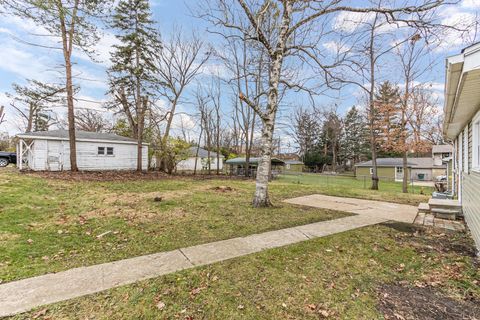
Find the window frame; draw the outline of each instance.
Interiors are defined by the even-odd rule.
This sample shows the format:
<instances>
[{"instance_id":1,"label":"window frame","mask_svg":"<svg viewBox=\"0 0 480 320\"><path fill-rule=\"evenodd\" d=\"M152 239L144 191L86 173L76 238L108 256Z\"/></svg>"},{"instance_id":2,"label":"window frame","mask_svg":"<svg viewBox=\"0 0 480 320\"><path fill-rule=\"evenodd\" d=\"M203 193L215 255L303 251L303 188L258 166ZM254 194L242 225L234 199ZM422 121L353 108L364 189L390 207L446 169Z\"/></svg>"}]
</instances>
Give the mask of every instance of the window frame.
<instances>
[{"instance_id":1,"label":"window frame","mask_svg":"<svg viewBox=\"0 0 480 320\"><path fill-rule=\"evenodd\" d=\"M104 156L106 153L106 148L102 146L98 146L97 149L97 156ZM100 151L100 150L102 150L101 154Z\"/></svg>"},{"instance_id":2,"label":"window frame","mask_svg":"<svg viewBox=\"0 0 480 320\"><path fill-rule=\"evenodd\" d=\"M105 155L111 157L115 156L114 147L106 147L105 150L106 150ZM109 154L109 149L111 149L111 154Z\"/></svg>"},{"instance_id":3,"label":"window frame","mask_svg":"<svg viewBox=\"0 0 480 320\"><path fill-rule=\"evenodd\" d=\"M471 170L480 173L480 110L474 117L472 121L472 166Z\"/></svg>"},{"instance_id":4,"label":"window frame","mask_svg":"<svg viewBox=\"0 0 480 320\"><path fill-rule=\"evenodd\" d=\"M370 175L373 175L373 167L370 167Z\"/></svg>"}]
</instances>

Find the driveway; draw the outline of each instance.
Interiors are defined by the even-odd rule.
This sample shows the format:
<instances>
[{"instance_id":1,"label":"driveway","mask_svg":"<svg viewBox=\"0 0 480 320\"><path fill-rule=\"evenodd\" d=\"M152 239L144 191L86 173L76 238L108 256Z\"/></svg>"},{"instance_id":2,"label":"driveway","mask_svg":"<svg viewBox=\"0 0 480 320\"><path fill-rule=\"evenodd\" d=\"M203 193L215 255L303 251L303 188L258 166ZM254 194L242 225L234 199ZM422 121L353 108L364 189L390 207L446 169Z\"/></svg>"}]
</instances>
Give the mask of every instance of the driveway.
<instances>
[{"instance_id":1,"label":"driveway","mask_svg":"<svg viewBox=\"0 0 480 320\"><path fill-rule=\"evenodd\" d=\"M413 223L417 215L417 207L409 205L399 204L387 202L361 199L340 197L315 194L315 195L304 196L285 200L288 203L301 205L347 212L378 218L409 223Z\"/></svg>"}]
</instances>

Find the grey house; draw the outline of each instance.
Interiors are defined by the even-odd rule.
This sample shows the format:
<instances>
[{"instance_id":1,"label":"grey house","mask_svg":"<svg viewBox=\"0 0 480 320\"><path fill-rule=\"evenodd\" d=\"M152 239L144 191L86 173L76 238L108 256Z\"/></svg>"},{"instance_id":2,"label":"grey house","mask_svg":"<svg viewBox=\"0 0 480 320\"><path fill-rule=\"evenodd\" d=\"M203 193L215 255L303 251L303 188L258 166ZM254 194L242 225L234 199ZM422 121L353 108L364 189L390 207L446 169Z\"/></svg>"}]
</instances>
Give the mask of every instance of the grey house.
<instances>
[{"instance_id":1,"label":"grey house","mask_svg":"<svg viewBox=\"0 0 480 320\"><path fill-rule=\"evenodd\" d=\"M460 54L446 58L446 73L444 118L443 132L445 137L453 142L454 146L453 159L453 189L461 204L463 209L464 216L478 248L480 248L480 62L480 42L462 50Z\"/></svg>"}]
</instances>

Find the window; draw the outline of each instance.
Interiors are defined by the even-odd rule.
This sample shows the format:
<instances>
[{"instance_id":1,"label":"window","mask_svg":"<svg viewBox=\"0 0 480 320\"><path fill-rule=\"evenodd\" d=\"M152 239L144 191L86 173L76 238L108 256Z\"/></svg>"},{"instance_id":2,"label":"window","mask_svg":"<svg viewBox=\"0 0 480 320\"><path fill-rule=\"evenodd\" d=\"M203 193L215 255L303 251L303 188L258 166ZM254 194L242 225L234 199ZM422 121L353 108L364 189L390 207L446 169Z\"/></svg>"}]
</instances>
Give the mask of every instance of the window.
<instances>
[{"instance_id":1,"label":"window","mask_svg":"<svg viewBox=\"0 0 480 320\"><path fill-rule=\"evenodd\" d=\"M474 118L472 122L473 127L472 128L472 170L479 172L480 172L480 112L478 112L476 116Z\"/></svg>"},{"instance_id":2,"label":"window","mask_svg":"<svg viewBox=\"0 0 480 320\"><path fill-rule=\"evenodd\" d=\"M98 155L102 155L113 156L114 154L114 148L112 147L98 147L97 152Z\"/></svg>"},{"instance_id":3,"label":"window","mask_svg":"<svg viewBox=\"0 0 480 320\"><path fill-rule=\"evenodd\" d=\"M396 167L396 171L398 174L402 174L403 172L403 167Z\"/></svg>"},{"instance_id":4,"label":"window","mask_svg":"<svg viewBox=\"0 0 480 320\"><path fill-rule=\"evenodd\" d=\"M370 168L370 174L373 175L373 168Z\"/></svg>"}]
</instances>

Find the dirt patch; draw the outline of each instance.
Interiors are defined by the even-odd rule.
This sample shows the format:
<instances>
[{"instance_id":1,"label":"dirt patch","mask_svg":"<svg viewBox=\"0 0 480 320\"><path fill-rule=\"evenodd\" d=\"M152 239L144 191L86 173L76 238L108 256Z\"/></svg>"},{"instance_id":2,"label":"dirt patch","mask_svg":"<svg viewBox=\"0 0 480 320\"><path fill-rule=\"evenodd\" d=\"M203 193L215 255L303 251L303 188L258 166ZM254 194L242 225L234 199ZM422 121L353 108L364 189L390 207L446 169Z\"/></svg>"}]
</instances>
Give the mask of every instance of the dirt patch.
<instances>
[{"instance_id":1,"label":"dirt patch","mask_svg":"<svg viewBox=\"0 0 480 320\"><path fill-rule=\"evenodd\" d=\"M414 248L417 252L422 253L436 252L445 254L448 253L453 253L465 256L476 257L476 249L472 238L466 232L445 230L438 229L401 223L386 223L384 225L401 232L395 236L395 240L400 244Z\"/></svg>"},{"instance_id":2,"label":"dirt patch","mask_svg":"<svg viewBox=\"0 0 480 320\"><path fill-rule=\"evenodd\" d=\"M11 233L6 231L2 231L1 233L0 231L0 244L6 243L9 241L11 241L19 238L20 236L19 234Z\"/></svg>"},{"instance_id":3,"label":"dirt patch","mask_svg":"<svg viewBox=\"0 0 480 320\"><path fill-rule=\"evenodd\" d=\"M426 320L434 319L439 320L480 319L480 301L457 301L442 294L433 288L428 288L410 287L394 284L384 285L378 289L379 299L378 309L384 315L385 319L406 320Z\"/></svg>"},{"instance_id":4,"label":"dirt patch","mask_svg":"<svg viewBox=\"0 0 480 320\"><path fill-rule=\"evenodd\" d=\"M96 181L100 182L111 181L126 181L149 180L165 180L169 179L182 180L245 180L245 178L241 177L221 175L208 175L198 174L200 175L175 174L169 175L163 172L155 171L151 171L139 173L134 171L81 171L77 172L63 171L56 172L42 171L35 172L31 171L21 172L27 175L49 179L72 181Z\"/></svg>"},{"instance_id":5,"label":"dirt patch","mask_svg":"<svg viewBox=\"0 0 480 320\"><path fill-rule=\"evenodd\" d=\"M231 188L233 187L227 186L217 186L210 189L221 193L231 192L235 190L235 189Z\"/></svg>"}]
</instances>

